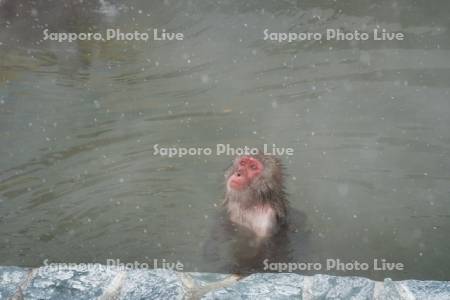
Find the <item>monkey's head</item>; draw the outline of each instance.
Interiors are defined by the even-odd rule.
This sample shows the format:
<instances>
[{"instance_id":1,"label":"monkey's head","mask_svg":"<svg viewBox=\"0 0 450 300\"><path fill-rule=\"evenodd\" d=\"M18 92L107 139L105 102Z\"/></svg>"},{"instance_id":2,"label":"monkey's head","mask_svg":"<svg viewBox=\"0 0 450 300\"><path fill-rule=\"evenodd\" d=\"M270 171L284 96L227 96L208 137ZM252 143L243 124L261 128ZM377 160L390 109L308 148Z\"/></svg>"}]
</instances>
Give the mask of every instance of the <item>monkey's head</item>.
<instances>
[{"instance_id":1,"label":"monkey's head","mask_svg":"<svg viewBox=\"0 0 450 300\"><path fill-rule=\"evenodd\" d=\"M226 183L228 191L233 191L240 192L248 190L258 191L264 193L270 192L272 190L283 190L282 182L283 178L281 161L273 156L259 154L257 155L252 155L238 156L234 161L232 166L228 170L226 174L227 181Z\"/></svg>"}]
</instances>

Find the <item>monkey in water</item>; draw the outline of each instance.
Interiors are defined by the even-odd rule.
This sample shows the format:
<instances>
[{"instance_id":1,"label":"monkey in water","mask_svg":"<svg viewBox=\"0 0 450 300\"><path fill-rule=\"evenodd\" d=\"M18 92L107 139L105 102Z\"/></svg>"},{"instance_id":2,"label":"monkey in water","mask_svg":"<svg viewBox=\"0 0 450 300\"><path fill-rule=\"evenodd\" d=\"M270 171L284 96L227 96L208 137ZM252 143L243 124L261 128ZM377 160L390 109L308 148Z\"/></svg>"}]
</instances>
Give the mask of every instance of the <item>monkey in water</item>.
<instances>
[{"instance_id":1,"label":"monkey in water","mask_svg":"<svg viewBox=\"0 0 450 300\"><path fill-rule=\"evenodd\" d=\"M283 167L280 160L274 156L258 154L253 156L247 155L237 157L230 168L225 172L226 182L226 191L224 203L230 221L234 224L249 231L259 240L263 240L269 238L277 233L287 222L287 211L288 203L283 182L284 178Z\"/></svg>"},{"instance_id":2,"label":"monkey in water","mask_svg":"<svg viewBox=\"0 0 450 300\"><path fill-rule=\"evenodd\" d=\"M245 274L265 271L263 262L266 258L272 261L287 262L303 258L307 245L306 241L308 234L304 231L306 218L305 214L289 206L284 187L284 169L280 159L269 155L258 154L239 156L234 159L233 164L225 171L225 199L214 221L210 237L204 244L204 254L208 264L207 272L219 272Z\"/></svg>"}]
</instances>

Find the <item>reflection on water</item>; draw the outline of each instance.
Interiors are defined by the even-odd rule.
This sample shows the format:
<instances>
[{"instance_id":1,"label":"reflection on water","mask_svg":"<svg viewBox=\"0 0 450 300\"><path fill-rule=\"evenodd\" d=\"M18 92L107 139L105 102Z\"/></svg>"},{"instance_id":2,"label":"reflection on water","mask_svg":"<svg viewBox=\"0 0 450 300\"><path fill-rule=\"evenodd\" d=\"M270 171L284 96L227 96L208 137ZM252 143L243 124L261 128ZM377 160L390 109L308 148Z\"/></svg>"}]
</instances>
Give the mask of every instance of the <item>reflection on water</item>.
<instances>
[{"instance_id":1,"label":"reflection on water","mask_svg":"<svg viewBox=\"0 0 450 300\"><path fill-rule=\"evenodd\" d=\"M115 1L53 2L3 1L0 7L0 265L41 265L43 260L73 262L105 262L109 258L119 258L123 261L142 261L157 258L183 262L187 270L218 271L217 265L205 261L199 248L208 238L222 195L222 172L231 160L226 156L167 158L153 156L153 145L214 148L216 144L260 146L265 143L295 148L295 156L284 158L289 175L288 183L291 205L308 215L308 239L291 239L289 246L295 261L322 262L329 258L370 262L376 257L405 264L405 272L335 272L341 275L363 275L378 279L385 277L447 280L450 269L449 213L450 149L450 55L446 1L428 3L350 1L340 4L329 1L230 1L226 2L144 1ZM265 27L275 31L319 31L327 28L370 29L378 26L405 32L408 38L402 42L323 42L277 43L262 41ZM42 40L42 30L81 32L119 28L124 31L149 31L156 27L185 33L185 41L107 41L81 41L69 43Z\"/></svg>"}]
</instances>

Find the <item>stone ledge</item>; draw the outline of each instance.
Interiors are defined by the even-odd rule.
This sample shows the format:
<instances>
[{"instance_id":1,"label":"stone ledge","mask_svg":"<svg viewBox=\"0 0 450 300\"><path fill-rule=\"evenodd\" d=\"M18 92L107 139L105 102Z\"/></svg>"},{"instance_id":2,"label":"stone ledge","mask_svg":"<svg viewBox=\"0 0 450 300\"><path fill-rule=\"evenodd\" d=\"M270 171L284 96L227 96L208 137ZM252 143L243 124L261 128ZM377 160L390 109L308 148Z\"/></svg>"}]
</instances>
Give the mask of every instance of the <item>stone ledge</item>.
<instances>
[{"instance_id":1,"label":"stone ledge","mask_svg":"<svg viewBox=\"0 0 450 300\"><path fill-rule=\"evenodd\" d=\"M117 268L95 265L95 267L73 266L62 268L44 268L30 269L14 267L0 267L0 300L7 299L55 299L59 300L70 299L99 299L103 300L116 299L303 299L307 300L322 299L391 299L450 299L450 282L444 281L419 281L415 280L397 281L386 279L382 283L359 277L342 277L323 275L305 276L287 273L263 273L255 274L242 278L236 275L231 275L207 273L183 273L160 269L150 270L122 270Z\"/></svg>"}]
</instances>

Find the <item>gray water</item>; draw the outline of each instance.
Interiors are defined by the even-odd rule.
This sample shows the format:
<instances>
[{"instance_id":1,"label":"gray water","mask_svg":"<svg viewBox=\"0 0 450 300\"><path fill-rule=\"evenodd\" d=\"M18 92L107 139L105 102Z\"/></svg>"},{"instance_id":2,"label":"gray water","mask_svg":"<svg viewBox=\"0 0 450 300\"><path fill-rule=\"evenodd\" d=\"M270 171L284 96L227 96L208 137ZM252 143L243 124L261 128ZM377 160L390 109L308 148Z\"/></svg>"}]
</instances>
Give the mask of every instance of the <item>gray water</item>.
<instances>
[{"instance_id":1,"label":"gray water","mask_svg":"<svg viewBox=\"0 0 450 300\"><path fill-rule=\"evenodd\" d=\"M282 156L287 172L287 188L291 205L305 214L308 238L290 242L291 250L306 249L292 259L296 262L323 262L328 258L371 263L376 258L404 264L405 271L379 271L317 272L343 275L446 280L450 279L450 67L449 1L342 1L136 1L116 2L106 1L42 1L35 4L25 1L2 1L0 12L0 265L40 266L45 262L106 262L110 257L128 262L162 259L182 262L188 271L221 271L217 266L227 262L227 256L216 265L205 259L201 250L208 238L223 196L223 172L232 160L230 155L171 158L154 155L153 145L184 147L215 147L219 143L262 147L264 143L294 148L294 156ZM406 41L316 42L279 43L263 40L263 31L322 31L328 28L370 30L377 26L406 33ZM184 33L184 41L80 41L69 43L42 40L42 29L70 32L102 31L108 28L143 32L157 28Z\"/></svg>"}]
</instances>

